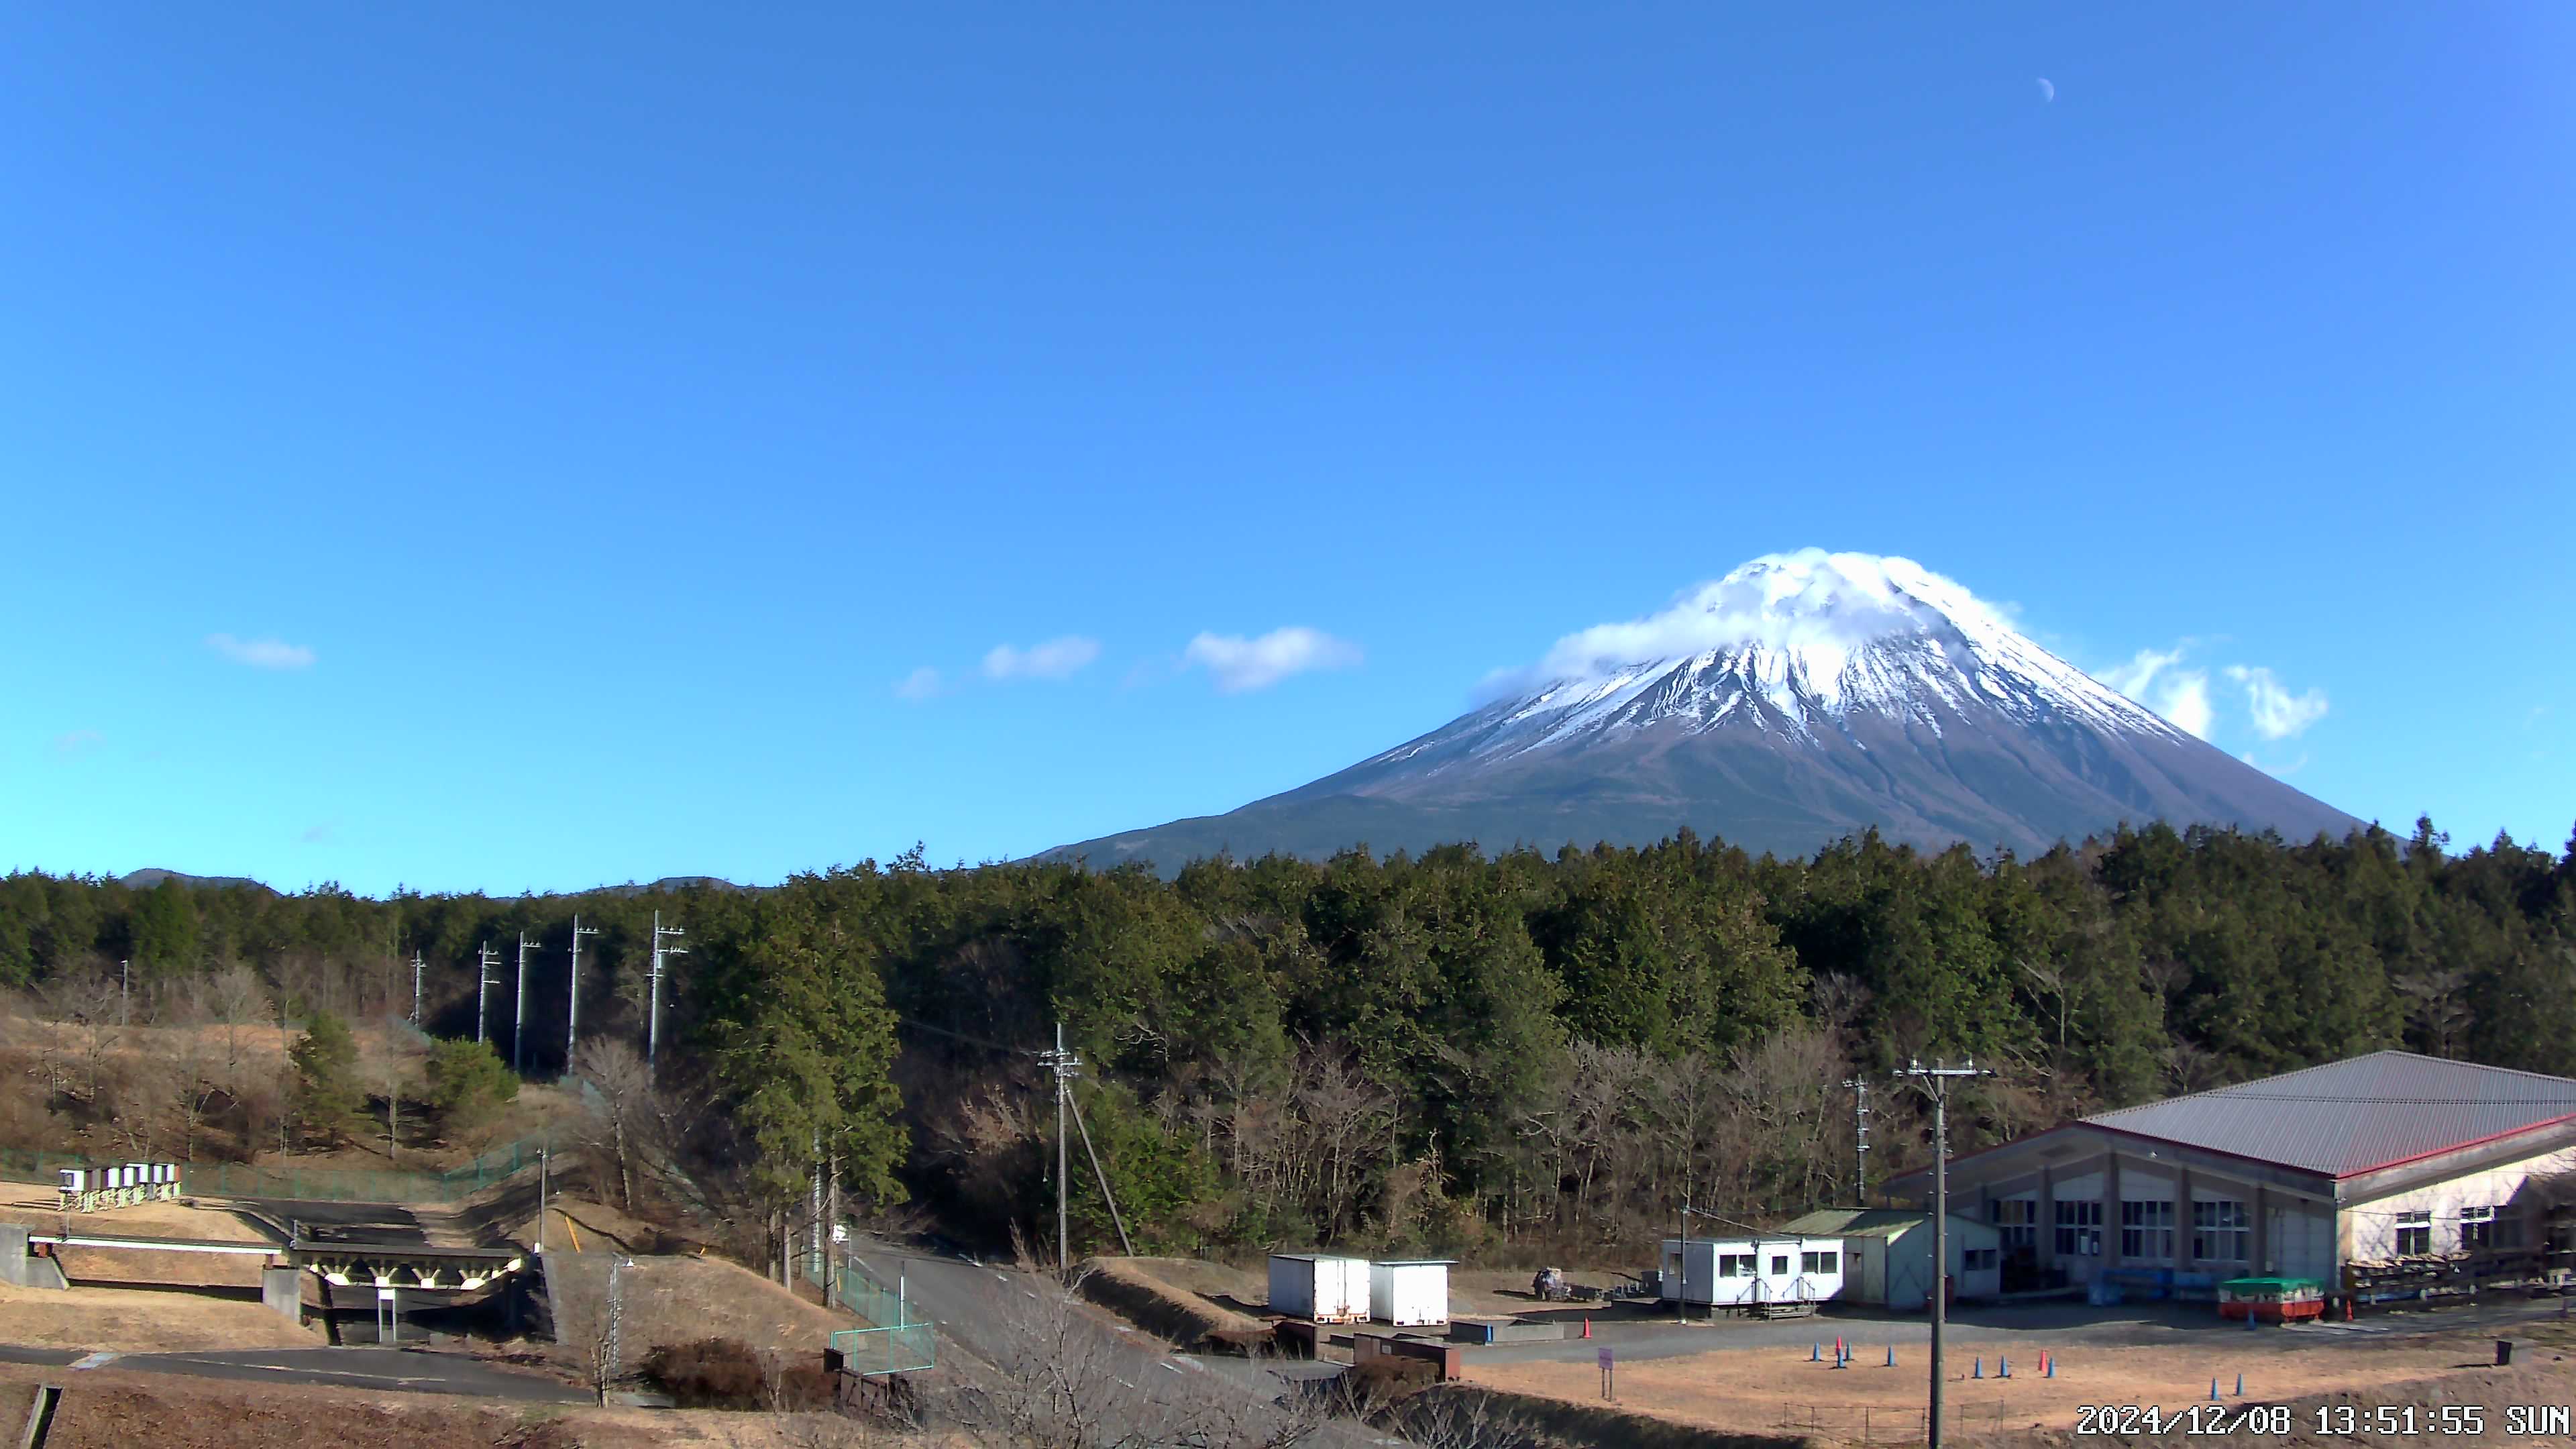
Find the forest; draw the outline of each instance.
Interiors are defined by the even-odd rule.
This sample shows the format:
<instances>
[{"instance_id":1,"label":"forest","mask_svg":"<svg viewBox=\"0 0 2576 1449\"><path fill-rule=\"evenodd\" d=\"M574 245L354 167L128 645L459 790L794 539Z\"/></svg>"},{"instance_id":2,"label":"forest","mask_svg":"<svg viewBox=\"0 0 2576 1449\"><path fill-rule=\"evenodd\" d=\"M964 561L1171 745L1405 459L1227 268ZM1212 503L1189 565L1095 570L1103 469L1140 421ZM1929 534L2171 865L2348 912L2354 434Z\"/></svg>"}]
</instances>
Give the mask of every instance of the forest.
<instances>
[{"instance_id":1,"label":"forest","mask_svg":"<svg viewBox=\"0 0 2576 1449\"><path fill-rule=\"evenodd\" d=\"M1998 1073L1953 1103L1953 1152L2093 1111L2389 1047L2576 1076L2576 859L2499 840L2457 854L2427 820L2405 839L2375 827L2335 842L2151 825L2029 859L1893 847L1869 833L1793 861L1754 856L1686 833L1649 848L1531 851L1196 862L1173 877L1039 862L935 870L915 852L750 890L712 884L508 898L119 882L19 872L0 881L0 985L24 1017L303 1024L409 1016L418 952L428 1032L471 1041L478 947L501 953L486 1006L498 1058L510 1058L519 939L529 940L525 1069L536 1080L578 1070L605 1104L629 1190L775 1243L808 1203L818 1170L848 1204L975 1243L1053 1244L1054 1085L1038 1058L1058 1027L1084 1062L1074 1101L1137 1251L1203 1252L1325 1245L1502 1256L1634 1247L1664 1232L1682 1196L1754 1220L1854 1198L1853 1079L1875 1079L1870 1183L1927 1159L1925 1118L1885 1073L1910 1058L1971 1058ZM269 1093L193 1091L205 1123L190 1153L272 1151L302 1102L290 1082ZM0 1121L1 1146L81 1146L119 1107L65 1075L41 1106ZM665 979L659 1065L639 1074L653 914L688 931ZM1071 1179L1074 1251L1115 1249L1116 1229L1080 1147ZM581 1054L567 1061L568 949L582 921Z\"/></svg>"}]
</instances>

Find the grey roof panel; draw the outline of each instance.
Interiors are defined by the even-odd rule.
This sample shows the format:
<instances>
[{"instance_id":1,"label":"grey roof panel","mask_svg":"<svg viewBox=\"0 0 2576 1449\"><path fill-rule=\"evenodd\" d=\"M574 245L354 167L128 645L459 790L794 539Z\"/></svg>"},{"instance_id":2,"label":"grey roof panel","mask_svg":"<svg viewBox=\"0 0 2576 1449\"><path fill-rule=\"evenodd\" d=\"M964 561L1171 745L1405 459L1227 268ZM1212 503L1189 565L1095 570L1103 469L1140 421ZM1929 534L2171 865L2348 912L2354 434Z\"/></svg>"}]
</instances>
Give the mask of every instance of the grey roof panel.
<instances>
[{"instance_id":1,"label":"grey roof panel","mask_svg":"<svg viewBox=\"0 0 2576 1449\"><path fill-rule=\"evenodd\" d=\"M2576 1118L2576 1081L2389 1050L2250 1082L2094 1115L2082 1120L2096 1126L2342 1177Z\"/></svg>"}]
</instances>

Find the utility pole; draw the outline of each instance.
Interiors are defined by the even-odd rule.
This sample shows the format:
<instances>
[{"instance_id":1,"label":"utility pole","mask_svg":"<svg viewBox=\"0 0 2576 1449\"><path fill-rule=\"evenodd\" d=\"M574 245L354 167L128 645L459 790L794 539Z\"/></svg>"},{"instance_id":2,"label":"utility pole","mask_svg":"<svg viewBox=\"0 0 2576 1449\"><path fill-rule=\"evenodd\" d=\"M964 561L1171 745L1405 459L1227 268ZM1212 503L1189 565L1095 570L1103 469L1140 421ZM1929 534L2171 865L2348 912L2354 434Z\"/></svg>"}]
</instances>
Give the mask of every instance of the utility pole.
<instances>
[{"instance_id":1,"label":"utility pole","mask_svg":"<svg viewBox=\"0 0 2576 1449\"><path fill-rule=\"evenodd\" d=\"M569 981L566 1075L570 1074L577 1044L578 1014L579 960L581 952L581 938L586 935L595 936L600 933L598 928L585 928L580 925L580 919L577 914L573 919Z\"/></svg>"},{"instance_id":2,"label":"utility pole","mask_svg":"<svg viewBox=\"0 0 2576 1449\"><path fill-rule=\"evenodd\" d=\"M523 1054L528 958L531 945L524 930L518 933L517 978L514 1008L512 1066L514 1074L525 1075Z\"/></svg>"},{"instance_id":3,"label":"utility pole","mask_svg":"<svg viewBox=\"0 0 2576 1449\"><path fill-rule=\"evenodd\" d=\"M413 964L415 980L415 1006L410 1020L417 1026L422 1021L422 987L425 967L425 963L420 952L416 950Z\"/></svg>"},{"instance_id":4,"label":"utility pole","mask_svg":"<svg viewBox=\"0 0 2576 1449\"><path fill-rule=\"evenodd\" d=\"M1900 1078L1909 1079L1931 1099L1934 1109L1934 1154L1932 1207L1932 1253L1936 1279L1929 1297L1930 1343L1928 1449L1940 1449L1943 1441L1944 1377L1944 1331L1949 1283L1946 1232L1947 1201L1946 1182L1946 1106L1949 1087L1954 1080L1994 1076L1992 1071L1975 1068L1972 1059L1960 1067L1946 1067L1937 1060L1929 1069L1916 1060L1909 1060L1909 1067L1895 1074Z\"/></svg>"},{"instance_id":5,"label":"utility pole","mask_svg":"<svg viewBox=\"0 0 2576 1449\"><path fill-rule=\"evenodd\" d=\"M486 1000L488 987L496 982L491 972L498 954L489 946L488 941L478 946L477 1021L476 1040L478 1044L486 1043Z\"/></svg>"},{"instance_id":6,"label":"utility pole","mask_svg":"<svg viewBox=\"0 0 2576 1449\"><path fill-rule=\"evenodd\" d=\"M121 1026L130 1026L130 958L121 961L121 984L120 988Z\"/></svg>"},{"instance_id":7,"label":"utility pole","mask_svg":"<svg viewBox=\"0 0 2576 1449\"><path fill-rule=\"evenodd\" d=\"M1866 1208L1867 1155L1870 1150L1868 1131L1870 1081L1865 1076L1844 1080L1842 1085L1855 1093L1856 1156L1855 1163L1855 1206Z\"/></svg>"},{"instance_id":8,"label":"utility pole","mask_svg":"<svg viewBox=\"0 0 2576 1449\"><path fill-rule=\"evenodd\" d=\"M648 1032L648 1071L657 1058L658 1041L660 985L664 972L664 957L689 954L684 948L663 946L665 937L676 938L686 934L681 927L662 927L660 913L656 911L653 918L650 981L650 1006Z\"/></svg>"},{"instance_id":9,"label":"utility pole","mask_svg":"<svg viewBox=\"0 0 2576 1449\"><path fill-rule=\"evenodd\" d=\"M1068 1147L1066 1129L1070 1085L1082 1065L1081 1060L1064 1046L1063 1026L1060 1020L1056 1027L1056 1046L1052 1051L1040 1053L1040 1062L1053 1072L1055 1078L1057 1155L1056 1176L1058 1203L1058 1254L1060 1274L1069 1271L1069 1213L1067 1191Z\"/></svg>"}]
</instances>

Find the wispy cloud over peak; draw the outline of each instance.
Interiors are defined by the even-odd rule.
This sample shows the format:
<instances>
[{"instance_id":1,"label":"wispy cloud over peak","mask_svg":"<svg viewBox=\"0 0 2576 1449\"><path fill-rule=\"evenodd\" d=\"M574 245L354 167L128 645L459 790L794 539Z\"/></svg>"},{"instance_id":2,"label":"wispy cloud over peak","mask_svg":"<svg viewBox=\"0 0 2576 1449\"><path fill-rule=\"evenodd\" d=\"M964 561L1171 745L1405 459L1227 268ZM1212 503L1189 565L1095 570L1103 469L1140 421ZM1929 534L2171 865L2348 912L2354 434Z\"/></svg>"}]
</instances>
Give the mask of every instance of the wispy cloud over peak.
<instances>
[{"instance_id":1,"label":"wispy cloud over peak","mask_svg":"<svg viewBox=\"0 0 2576 1449\"><path fill-rule=\"evenodd\" d=\"M310 647L291 644L274 637L243 639L227 633L215 633L206 637L206 645L219 655L232 662L255 668L274 670L299 670L314 666L317 656Z\"/></svg>"},{"instance_id":2,"label":"wispy cloud over peak","mask_svg":"<svg viewBox=\"0 0 2576 1449\"><path fill-rule=\"evenodd\" d=\"M1298 673L1356 666L1364 657L1358 645L1309 627L1290 625L1253 638L1202 632L1192 639L1183 653L1184 665L1207 668L1219 692L1234 693L1266 688Z\"/></svg>"},{"instance_id":3,"label":"wispy cloud over peak","mask_svg":"<svg viewBox=\"0 0 2576 1449\"><path fill-rule=\"evenodd\" d=\"M2255 728L2268 741L2298 736L2329 711L2326 695L2316 688L2294 696L2267 667L2231 666L2225 671L2228 678L2245 687Z\"/></svg>"},{"instance_id":4,"label":"wispy cloud over peak","mask_svg":"<svg viewBox=\"0 0 2576 1449\"><path fill-rule=\"evenodd\" d=\"M1096 660L1102 651L1099 640L1081 636L1062 636L1021 650L1005 643L986 653L981 666L985 677L996 682L1023 679L1061 680L1070 677Z\"/></svg>"},{"instance_id":5,"label":"wispy cloud over peak","mask_svg":"<svg viewBox=\"0 0 2576 1449\"><path fill-rule=\"evenodd\" d=\"M2188 640L2168 650L2142 649L2128 662L2101 673L2102 682L2150 709L2197 738L2208 739L2215 717L2207 670L2180 668L2190 646Z\"/></svg>"}]
</instances>

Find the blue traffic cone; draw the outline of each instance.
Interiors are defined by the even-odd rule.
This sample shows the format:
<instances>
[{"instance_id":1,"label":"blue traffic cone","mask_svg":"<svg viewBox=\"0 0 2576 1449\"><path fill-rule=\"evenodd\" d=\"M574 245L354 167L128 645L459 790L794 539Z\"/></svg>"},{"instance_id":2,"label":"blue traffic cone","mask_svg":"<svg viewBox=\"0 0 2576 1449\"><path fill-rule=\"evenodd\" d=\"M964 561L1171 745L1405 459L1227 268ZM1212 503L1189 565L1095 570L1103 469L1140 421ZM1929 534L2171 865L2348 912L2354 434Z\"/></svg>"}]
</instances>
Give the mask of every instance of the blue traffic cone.
<instances>
[{"instance_id":1,"label":"blue traffic cone","mask_svg":"<svg viewBox=\"0 0 2576 1449\"><path fill-rule=\"evenodd\" d=\"M2221 1400L2219 1389L2218 1379L2213 1377L2210 1390L2210 1402L2217 1402Z\"/></svg>"},{"instance_id":2,"label":"blue traffic cone","mask_svg":"<svg viewBox=\"0 0 2576 1449\"><path fill-rule=\"evenodd\" d=\"M2053 1353L2043 1354L2043 1376L2050 1379L2054 1378L2055 1363Z\"/></svg>"},{"instance_id":3,"label":"blue traffic cone","mask_svg":"<svg viewBox=\"0 0 2576 1449\"><path fill-rule=\"evenodd\" d=\"M1981 1380L1984 1376L1982 1370L1982 1359L1980 1355L1973 1364L1972 1378Z\"/></svg>"},{"instance_id":4,"label":"blue traffic cone","mask_svg":"<svg viewBox=\"0 0 2576 1449\"><path fill-rule=\"evenodd\" d=\"M1885 1367L1896 1367L1896 1360L1892 1344L1886 1348Z\"/></svg>"},{"instance_id":5,"label":"blue traffic cone","mask_svg":"<svg viewBox=\"0 0 2576 1449\"><path fill-rule=\"evenodd\" d=\"M1819 1342L1811 1346L1811 1362L1821 1362L1821 1343Z\"/></svg>"},{"instance_id":6,"label":"blue traffic cone","mask_svg":"<svg viewBox=\"0 0 2576 1449\"><path fill-rule=\"evenodd\" d=\"M1999 1356L1999 1370L1998 1377L2008 1379L2010 1374L2008 1357Z\"/></svg>"},{"instance_id":7,"label":"blue traffic cone","mask_svg":"<svg viewBox=\"0 0 2576 1449\"><path fill-rule=\"evenodd\" d=\"M2235 1393L2236 1398L2244 1396L2244 1380L2241 1372L2236 1376Z\"/></svg>"}]
</instances>

